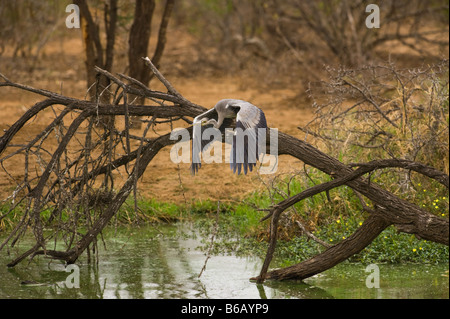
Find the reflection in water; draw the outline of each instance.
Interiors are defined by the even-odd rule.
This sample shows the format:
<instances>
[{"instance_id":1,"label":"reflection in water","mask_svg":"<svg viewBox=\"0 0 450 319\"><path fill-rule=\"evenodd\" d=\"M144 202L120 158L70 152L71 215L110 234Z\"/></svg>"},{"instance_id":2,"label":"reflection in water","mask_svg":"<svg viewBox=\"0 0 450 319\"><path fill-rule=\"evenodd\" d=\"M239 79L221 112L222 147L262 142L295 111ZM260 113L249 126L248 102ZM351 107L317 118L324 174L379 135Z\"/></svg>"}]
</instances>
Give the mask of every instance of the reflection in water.
<instances>
[{"instance_id":1,"label":"reflection in water","mask_svg":"<svg viewBox=\"0 0 450 319\"><path fill-rule=\"evenodd\" d=\"M24 262L11 270L3 266L11 259L4 252L0 252L0 298L248 298L440 298L448 298L448 277L441 276L448 270L448 265L434 266L415 265L411 266L394 266L380 265L381 289L368 289L365 285L365 266L348 264L340 265L322 274L308 279L304 282L296 281L277 282L269 280L261 286L248 280L259 273L262 263L259 258L245 258L228 255L211 256L201 277L197 278L206 260L205 254L197 248L202 245L199 237L194 236L187 225L164 225L157 228L152 226L137 228L122 228L107 230L103 236L107 246L99 245L98 259L88 265L85 258L81 258L77 264L80 270L80 288L67 288L65 281L69 273L65 271L65 266L56 261L50 261L40 256L28 264ZM417 269L412 274L411 269Z\"/></svg>"},{"instance_id":2,"label":"reflection in water","mask_svg":"<svg viewBox=\"0 0 450 319\"><path fill-rule=\"evenodd\" d=\"M145 238L134 239L132 244L126 244L123 249L115 251L113 247L104 253L107 260L115 260L115 262L102 263L103 255L99 264L99 271L102 275L100 279L105 278L106 282L104 298L186 298L203 297L204 289L199 280L193 280L194 271L189 262L189 257L186 251L181 245L183 241L171 237L154 239Z\"/></svg>"}]
</instances>

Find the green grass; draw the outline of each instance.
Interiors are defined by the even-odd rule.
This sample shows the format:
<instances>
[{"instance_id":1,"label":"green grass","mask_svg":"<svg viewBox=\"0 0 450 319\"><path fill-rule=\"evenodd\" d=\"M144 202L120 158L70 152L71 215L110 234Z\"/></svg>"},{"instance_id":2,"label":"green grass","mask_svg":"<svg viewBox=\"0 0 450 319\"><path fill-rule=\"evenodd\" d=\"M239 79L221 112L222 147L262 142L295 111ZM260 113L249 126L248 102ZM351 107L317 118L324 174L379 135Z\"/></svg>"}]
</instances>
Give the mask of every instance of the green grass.
<instances>
[{"instance_id":1,"label":"green grass","mask_svg":"<svg viewBox=\"0 0 450 319\"><path fill-rule=\"evenodd\" d=\"M353 256L349 259L350 262L361 263L447 263L449 259L449 250L447 246L423 240L419 240L413 235L398 232L394 227L390 226L385 231L360 253ZM260 223L259 219L264 216L264 212L258 212L249 205L241 204L234 208L230 207L228 211L221 212L219 218L218 231L213 252L218 253L234 253L240 255L256 255L264 258L267 247L267 223ZM288 266L310 258L324 250L321 245L303 236L292 235L292 238L278 240L275 256L278 266ZM333 221L329 218L327 223L322 223L314 232L315 236L331 244L335 244L351 235L363 222L362 216L356 215L338 216ZM209 235L213 231L216 221L216 215L210 214L202 218L196 218L196 228L205 235ZM205 248L209 243L209 238L205 243ZM215 203L208 203L208 207ZM259 199L260 194L255 199Z\"/></svg>"},{"instance_id":2,"label":"green grass","mask_svg":"<svg viewBox=\"0 0 450 319\"><path fill-rule=\"evenodd\" d=\"M267 208L273 203L267 191L252 193L244 202L236 204L221 203L217 220L217 202L208 200L204 201L196 201L189 205L180 205L158 201L153 199L139 199L138 204L139 210L135 211L134 200L131 198L126 201L115 218L111 221L111 225L124 224L192 222L196 230L202 234L205 239L205 250L209 245L209 240L218 220L218 230L214 246L213 253L234 253L240 255L256 255L264 258L267 249L268 229L269 221L259 222L267 211L259 211L254 207ZM364 222L364 215L360 202L349 188L344 186L330 192L330 203L325 195L320 194L295 205L295 211L291 209L285 212L281 221L275 257L279 266L287 266L307 259L325 250L322 246L302 235L294 221L299 220L317 237L330 244L335 244L351 235ZM448 246L417 239L412 235L399 232L392 226L387 229L366 248L360 253L351 257L349 262L372 263L434 263L449 262ZM436 196L431 186L424 187L418 182L415 199L420 201L425 208L443 217L448 217L448 196ZM295 179L290 179L289 189L294 194L320 180L323 176L311 171L304 187L305 179L300 175ZM2 220L3 233L9 231L20 219L22 215L20 208L10 214ZM0 213L4 214L10 208L5 202L0 208ZM286 180L280 179L279 189L287 187ZM275 202L283 199L279 194L271 194ZM60 221L68 220L63 212ZM43 214L50 215L48 210Z\"/></svg>"}]
</instances>

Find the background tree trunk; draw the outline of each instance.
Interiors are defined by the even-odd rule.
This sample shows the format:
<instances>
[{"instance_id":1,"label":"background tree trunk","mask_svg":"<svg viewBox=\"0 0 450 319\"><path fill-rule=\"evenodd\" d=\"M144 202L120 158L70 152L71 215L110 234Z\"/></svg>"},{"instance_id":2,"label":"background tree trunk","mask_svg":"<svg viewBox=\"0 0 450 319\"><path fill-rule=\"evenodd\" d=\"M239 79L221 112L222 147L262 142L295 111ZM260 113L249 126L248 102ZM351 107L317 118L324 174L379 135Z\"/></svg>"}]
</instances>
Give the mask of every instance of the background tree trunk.
<instances>
[{"instance_id":1,"label":"background tree trunk","mask_svg":"<svg viewBox=\"0 0 450 319\"><path fill-rule=\"evenodd\" d=\"M104 49L101 42L100 27L94 20L86 0L75 0L74 3L78 5L80 9L81 27L85 52L85 60L87 76L87 86L88 90L98 80L95 90L90 90L89 95L91 101L99 96L101 103L109 103L111 97L107 89L101 94L96 94L99 90L103 91L110 84L110 80L104 77L97 79L97 74L95 71L95 66L98 66L106 70L111 71L113 65L114 55L115 32L116 28L118 9L117 0L113 0L105 1L104 13L104 17L106 37L106 48Z\"/></svg>"},{"instance_id":2,"label":"background tree trunk","mask_svg":"<svg viewBox=\"0 0 450 319\"><path fill-rule=\"evenodd\" d=\"M142 83L146 86L148 86L150 79L150 70L143 66L141 58L147 56L148 49L151 32L152 19L155 8L155 0L136 0L134 18L134 20L130 30L129 39L128 59L129 63L129 75Z\"/></svg>"},{"instance_id":3,"label":"background tree trunk","mask_svg":"<svg viewBox=\"0 0 450 319\"><path fill-rule=\"evenodd\" d=\"M148 87L153 74L149 68L144 67L141 58L148 56L148 49L151 33L152 20L155 9L155 0L136 0L134 20L130 30L129 39L129 49L128 53L129 69L129 75ZM167 27L174 4L174 0L167 0L165 4L164 10L160 25L157 44L152 60L153 64L158 67L165 47ZM144 104L145 98L137 96L130 95L130 100L138 104ZM132 128L138 128L143 124L138 120L138 117L132 117Z\"/></svg>"}]
</instances>

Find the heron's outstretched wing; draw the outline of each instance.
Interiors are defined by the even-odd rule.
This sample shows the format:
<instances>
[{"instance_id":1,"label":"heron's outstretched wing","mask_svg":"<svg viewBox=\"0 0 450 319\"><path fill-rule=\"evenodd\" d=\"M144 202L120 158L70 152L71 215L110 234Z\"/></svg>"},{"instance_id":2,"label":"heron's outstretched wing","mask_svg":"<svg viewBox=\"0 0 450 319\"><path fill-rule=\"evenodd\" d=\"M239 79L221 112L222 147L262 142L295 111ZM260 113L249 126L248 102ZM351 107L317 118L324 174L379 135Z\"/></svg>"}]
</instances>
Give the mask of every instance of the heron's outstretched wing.
<instances>
[{"instance_id":1,"label":"heron's outstretched wing","mask_svg":"<svg viewBox=\"0 0 450 319\"><path fill-rule=\"evenodd\" d=\"M262 150L258 145L259 141L258 137L258 129L264 129L259 132L265 134L265 130L267 127L266 119L263 111L252 104L244 101L240 101L233 103L232 107L239 108L236 119L236 128L234 133L230 159L230 167L234 172L241 173L241 168L246 175L248 170L252 171L255 166L260 154Z\"/></svg>"}]
</instances>

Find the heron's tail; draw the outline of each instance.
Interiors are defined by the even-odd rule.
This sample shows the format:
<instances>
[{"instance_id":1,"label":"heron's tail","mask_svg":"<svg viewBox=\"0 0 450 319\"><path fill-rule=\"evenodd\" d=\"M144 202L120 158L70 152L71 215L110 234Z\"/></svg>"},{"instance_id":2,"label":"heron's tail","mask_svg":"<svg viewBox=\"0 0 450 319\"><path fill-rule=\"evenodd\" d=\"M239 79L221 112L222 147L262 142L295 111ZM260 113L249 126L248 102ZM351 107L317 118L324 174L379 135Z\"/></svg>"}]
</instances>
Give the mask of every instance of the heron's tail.
<instances>
[{"instance_id":1,"label":"heron's tail","mask_svg":"<svg viewBox=\"0 0 450 319\"><path fill-rule=\"evenodd\" d=\"M190 170L191 171L191 175L195 176L198 171L201 167L201 163L191 163Z\"/></svg>"}]
</instances>

